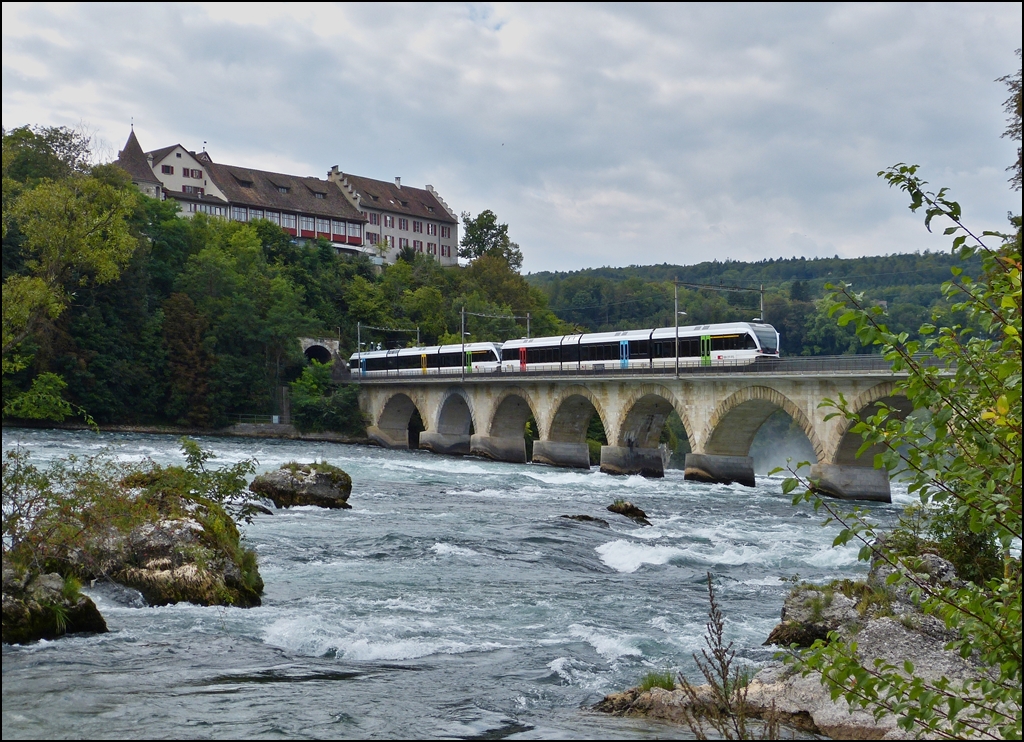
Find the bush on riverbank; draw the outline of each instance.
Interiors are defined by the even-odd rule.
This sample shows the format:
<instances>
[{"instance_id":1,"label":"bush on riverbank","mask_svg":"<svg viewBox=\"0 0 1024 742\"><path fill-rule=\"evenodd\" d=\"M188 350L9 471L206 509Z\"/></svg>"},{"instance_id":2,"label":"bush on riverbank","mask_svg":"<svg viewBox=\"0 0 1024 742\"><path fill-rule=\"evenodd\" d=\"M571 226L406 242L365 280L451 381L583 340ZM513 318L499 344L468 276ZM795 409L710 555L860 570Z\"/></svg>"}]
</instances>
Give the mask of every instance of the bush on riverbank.
<instances>
[{"instance_id":1,"label":"bush on riverbank","mask_svg":"<svg viewBox=\"0 0 1024 742\"><path fill-rule=\"evenodd\" d=\"M58 460L41 470L31 463L27 451L9 451L3 462L3 538L5 567L34 574L52 573L84 580L107 579L138 589L151 605L185 601L208 605L258 606L263 587L254 552L244 547L235 521L250 518L254 510L245 491L246 475L254 470L254 462L245 461L217 470L208 470L204 464L212 456L189 439L181 439L187 465L163 467L152 462L130 464L111 461L104 456Z\"/></svg>"},{"instance_id":2,"label":"bush on riverbank","mask_svg":"<svg viewBox=\"0 0 1024 742\"><path fill-rule=\"evenodd\" d=\"M334 386L331 382L331 365L313 361L304 369L300 378L291 384L291 417L294 425L302 432L317 432L332 431L359 438L365 437L367 421L359 406L357 385L349 384Z\"/></svg>"},{"instance_id":3,"label":"bush on riverbank","mask_svg":"<svg viewBox=\"0 0 1024 742\"><path fill-rule=\"evenodd\" d=\"M956 680L940 673L927 678L899 666L904 658L888 657L881 664L869 664L858 652L858 643L833 632L801 654L797 662L804 673L819 673L823 683L852 706L894 715L903 731L919 734L1020 738L1022 718L1021 572L1018 551L1022 520L1021 501L1021 217L1011 217L1014 234L972 233L961 221L961 208L941 191L928 192L915 167L901 164L881 173L890 184L909 193L912 209L926 208L926 224L937 218L952 222L945 234L955 235L954 248L963 258L982 257L983 273L976 281L954 268L954 279L943 286L959 321L940 316L920 329L921 342L888 328L884 312L844 285L837 287L833 312L841 312L840 325L852 324L864 344L880 345L894 372L905 376L890 396L905 396L912 408L932 411L930 421L902 415L882 402L865 418L843 398L831 403L853 431L864 436L861 452L872 450L875 466L906 472L909 492L918 497L923 508L886 536L864 511L846 512L814 495L810 482L795 501L810 500L843 527L834 543L862 542L861 558L886 564L888 586L909 593L927 616L938 617L950 637L946 646L986 667L989 672ZM961 568L967 581L929 581L921 576L941 553ZM802 481L799 477L786 480L783 490L792 492ZM939 359L940 364L924 364L924 354ZM1002 242L994 247L984 244L990 237Z\"/></svg>"}]
</instances>

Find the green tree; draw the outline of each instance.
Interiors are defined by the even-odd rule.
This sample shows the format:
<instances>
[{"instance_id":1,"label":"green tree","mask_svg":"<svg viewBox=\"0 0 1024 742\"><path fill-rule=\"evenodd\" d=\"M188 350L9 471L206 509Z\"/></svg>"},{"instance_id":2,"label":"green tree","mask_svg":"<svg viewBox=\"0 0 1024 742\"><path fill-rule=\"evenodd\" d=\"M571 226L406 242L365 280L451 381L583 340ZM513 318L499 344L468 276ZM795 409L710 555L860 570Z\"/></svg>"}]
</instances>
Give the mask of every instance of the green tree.
<instances>
[{"instance_id":1,"label":"green tree","mask_svg":"<svg viewBox=\"0 0 1024 742\"><path fill-rule=\"evenodd\" d=\"M473 219L468 211L462 213L464 234L460 243L459 256L474 261L486 255L503 259L511 270L518 273L522 266L523 257L518 244L511 241L508 235L508 225L499 223L495 214L490 210L484 210Z\"/></svg>"},{"instance_id":2,"label":"green tree","mask_svg":"<svg viewBox=\"0 0 1024 742\"><path fill-rule=\"evenodd\" d=\"M942 537L955 543L960 530L963 543L978 544L977 534L989 534L998 544L1005 564L1001 576L985 581L983 571L961 576L977 578L963 586L932 586L918 578L913 558L901 558L879 541L880 529L862 511L845 512L807 492L796 498L812 500L843 526L835 543L862 542L861 558L882 559L897 569L892 579L910 584L926 612L940 617L958 638L946 645L990 668L987 674L959 685L943 679L933 683L917 678L909 662L899 668L882 663L867 668L858 660L855 643L832 634L828 643L818 642L798 660L802 669L819 671L835 697L843 696L849 703L896 716L902 729L929 736L1021 738L1022 676L1021 565L1011 551L1022 535L1021 469L1021 218L1012 217L1015 234L974 233L963 223L960 205L948 198L946 189L930 193L914 167L900 164L878 174L909 195L912 210L924 209L926 227L938 218L952 222L944 233L955 236L952 247L963 258L982 256L982 274L976 281L957 268L943 290L966 321L964 325L938 322L920 327L921 341L887 327L883 310L842 285L830 312L840 312L839 325L854 327L863 344L879 346L895 372L908 374L897 388L918 409L931 410L931 421L913 415L904 419L885 406L865 421L841 398L833 404L865 439L861 450L881 446L874 465L907 472L910 492L918 496L923 507L945 513ZM784 488L796 489L798 479L788 479ZM921 353L933 357L938 363L924 363Z\"/></svg>"}]
</instances>

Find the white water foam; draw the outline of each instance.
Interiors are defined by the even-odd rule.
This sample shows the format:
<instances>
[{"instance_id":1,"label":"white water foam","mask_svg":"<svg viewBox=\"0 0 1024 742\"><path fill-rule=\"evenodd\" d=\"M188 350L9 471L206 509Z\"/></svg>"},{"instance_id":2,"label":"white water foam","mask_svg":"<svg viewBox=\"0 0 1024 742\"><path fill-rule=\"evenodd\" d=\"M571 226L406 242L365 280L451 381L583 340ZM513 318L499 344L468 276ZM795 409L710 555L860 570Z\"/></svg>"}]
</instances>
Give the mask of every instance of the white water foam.
<instances>
[{"instance_id":1,"label":"white water foam","mask_svg":"<svg viewBox=\"0 0 1024 742\"><path fill-rule=\"evenodd\" d=\"M644 564L660 565L666 563L674 557L684 555L685 551L677 547L663 546L651 546L620 539L597 546L595 550L600 556L601 561L607 566L619 572L626 573L633 573Z\"/></svg>"},{"instance_id":2,"label":"white water foam","mask_svg":"<svg viewBox=\"0 0 1024 742\"><path fill-rule=\"evenodd\" d=\"M444 542L437 542L430 549L440 556L479 556L479 552L473 550L465 547L458 546Z\"/></svg>"},{"instance_id":3,"label":"white water foam","mask_svg":"<svg viewBox=\"0 0 1024 742\"><path fill-rule=\"evenodd\" d=\"M614 659L624 656L637 656L642 655L642 651L633 644L631 638L620 634L616 634L580 624L571 624L569 628L569 635L575 638L580 639L591 645L599 654L608 659Z\"/></svg>"}]
</instances>

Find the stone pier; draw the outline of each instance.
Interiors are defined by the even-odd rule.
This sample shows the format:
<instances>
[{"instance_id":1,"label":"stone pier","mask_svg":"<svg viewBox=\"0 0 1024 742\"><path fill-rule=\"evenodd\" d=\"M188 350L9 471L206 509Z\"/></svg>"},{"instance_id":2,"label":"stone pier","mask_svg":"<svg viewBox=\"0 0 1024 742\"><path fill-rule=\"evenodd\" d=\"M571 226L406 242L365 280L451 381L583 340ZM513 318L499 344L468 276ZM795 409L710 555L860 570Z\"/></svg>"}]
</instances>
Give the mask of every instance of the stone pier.
<instances>
[{"instance_id":1,"label":"stone pier","mask_svg":"<svg viewBox=\"0 0 1024 742\"><path fill-rule=\"evenodd\" d=\"M533 462L562 467L586 469L590 468L589 450L587 444L536 440L533 445Z\"/></svg>"}]
</instances>

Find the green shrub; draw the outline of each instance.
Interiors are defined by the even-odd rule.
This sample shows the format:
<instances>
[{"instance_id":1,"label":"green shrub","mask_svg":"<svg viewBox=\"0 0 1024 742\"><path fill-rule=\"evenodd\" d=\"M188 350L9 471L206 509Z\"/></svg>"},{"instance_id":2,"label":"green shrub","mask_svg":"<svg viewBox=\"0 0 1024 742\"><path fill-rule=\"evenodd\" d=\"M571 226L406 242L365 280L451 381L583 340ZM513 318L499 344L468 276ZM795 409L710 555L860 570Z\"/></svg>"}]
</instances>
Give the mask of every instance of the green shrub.
<instances>
[{"instance_id":1,"label":"green shrub","mask_svg":"<svg viewBox=\"0 0 1024 742\"><path fill-rule=\"evenodd\" d=\"M646 674L641 680L638 687L643 692L649 691L653 688L662 688L666 690L671 691L675 689L675 681L674 674L670 671L653 671Z\"/></svg>"}]
</instances>

